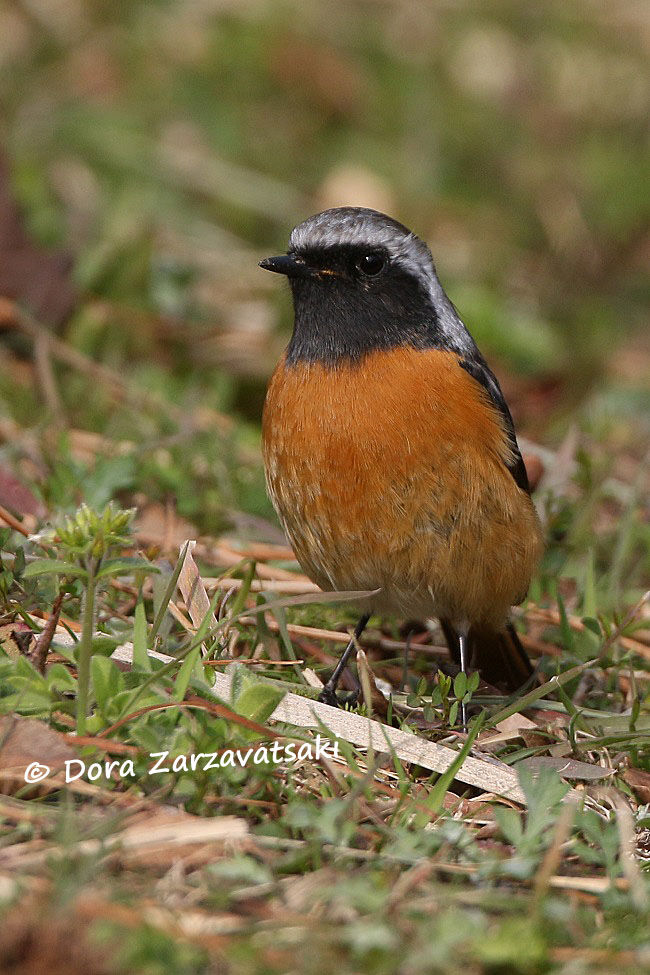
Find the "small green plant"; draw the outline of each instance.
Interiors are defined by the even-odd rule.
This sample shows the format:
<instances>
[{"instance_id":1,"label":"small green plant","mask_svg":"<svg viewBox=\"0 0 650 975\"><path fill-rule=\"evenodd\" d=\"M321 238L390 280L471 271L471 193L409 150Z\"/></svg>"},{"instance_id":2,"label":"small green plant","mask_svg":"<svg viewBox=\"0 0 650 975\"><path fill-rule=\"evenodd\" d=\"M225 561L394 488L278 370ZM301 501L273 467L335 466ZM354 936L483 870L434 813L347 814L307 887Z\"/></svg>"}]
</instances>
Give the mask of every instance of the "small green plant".
<instances>
[{"instance_id":1,"label":"small green plant","mask_svg":"<svg viewBox=\"0 0 650 975\"><path fill-rule=\"evenodd\" d=\"M140 576L159 571L146 559L118 554L121 549L132 547L133 541L130 531L134 510L123 510L109 502L100 514L83 503L74 514L64 517L39 537L41 543L53 549L54 556L34 560L25 568L24 578L46 575L56 575L64 580L73 579L79 580L83 586L81 635L78 650L78 665L76 730L79 735L85 735L88 709L97 592L112 579L126 574Z\"/></svg>"},{"instance_id":2,"label":"small green plant","mask_svg":"<svg viewBox=\"0 0 650 975\"><path fill-rule=\"evenodd\" d=\"M519 780L527 801L527 813L525 818L512 808L496 807L494 811L495 819L505 840L513 846L515 851L514 856L510 858L504 868L510 875L524 878L532 876L546 848L551 841L560 806L568 791L568 787L554 770L543 769L536 777L523 762L518 768Z\"/></svg>"},{"instance_id":3,"label":"small green plant","mask_svg":"<svg viewBox=\"0 0 650 975\"><path fill-rule=\"evenodd\" d=\"M456 723L460 705L469 703L479 684L479 675L476 671L469 676L461 671L453 679L438 669L430 694L427 694L427 683L424 677L419 680L415 692L410 694L407 698L407 704L411 707L422 707L425 720L430 721L442 720L443 724L453 727Z\"/></svg>"}]
</instances>

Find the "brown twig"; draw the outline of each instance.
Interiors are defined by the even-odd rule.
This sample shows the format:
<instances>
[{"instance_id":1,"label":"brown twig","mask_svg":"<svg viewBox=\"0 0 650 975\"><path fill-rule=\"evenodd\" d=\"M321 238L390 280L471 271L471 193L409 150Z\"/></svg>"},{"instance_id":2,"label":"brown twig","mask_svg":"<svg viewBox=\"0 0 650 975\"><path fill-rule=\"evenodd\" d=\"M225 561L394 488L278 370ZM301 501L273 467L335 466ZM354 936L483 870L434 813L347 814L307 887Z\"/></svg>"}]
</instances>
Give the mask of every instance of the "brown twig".
<instances>
[{"instance_id":1,"label":"brown twig","mask_svg":"<svg viewBox=\"0 0 650 975\"><path fill-rule=\"evenodd\" d=\"M60 593L56 598L49 617L44 627L39 636L33 649L29 654L29 658L36 669L42 674L45 672L45 667L47 656L56 628L58 624L62 605L65 593Z\"/></svg>"},{"instance_id":2,"label":"brown twig","mask_svg":"<svg viewBox=\"0 0 650 975\"><path fill-rule=\"evenodd\" d=\"M42 334L38 334L34 339L34 363L44 402L57 425L65 426L65 417L62 403L58 390L50 356L50 347L48 342Z\"/></svg>"},{"instance_id":3,"label":"brown twig","mask_svg":"<svg viewBox=\"0 0 650 975\"><path fill-rule=\"evenodd\" d=\"M252 542L247 542L244 547L236 547L228 537L221 537L216 540L216 546L228 549L234 554L238 554L241 559L248 558L253 559L257 562L271 560L296 561L296 557L293 551L289 546L266 543Z\"/></svg>"},{"instance_id":4,"label":"brown twig","mask_svg":"<svg viewBox=\"0 0 650 975\"><path fill-rule=\"evenodd\" d=\"M5 507L0 504L0 518L13 529L17 531L25 537L29 537L30 532L26 530L22 523L9 512Z\"/></svg>"}]
</instances>

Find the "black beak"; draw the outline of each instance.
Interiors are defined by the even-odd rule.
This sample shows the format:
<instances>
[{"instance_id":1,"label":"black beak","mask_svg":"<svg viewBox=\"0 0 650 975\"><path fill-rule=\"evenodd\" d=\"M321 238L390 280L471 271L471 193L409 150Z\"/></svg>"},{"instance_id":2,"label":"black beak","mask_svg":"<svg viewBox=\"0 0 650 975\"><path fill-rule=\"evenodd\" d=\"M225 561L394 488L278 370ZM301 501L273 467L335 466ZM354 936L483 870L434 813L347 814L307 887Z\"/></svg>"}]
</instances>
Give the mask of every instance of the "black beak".
<instances>
[{"instance_id":1,"label":"black beak","mask_svg":"<svg viewBox=\"0 0 650 975\"><path fill-rule=\"evenodd\" d=\"M290 278L304 278L312 276L314 272L302 259L292 254L267 258L259 262L259 266L264 269L277 273L283 274Z\"/></svg>"}]
</instances>

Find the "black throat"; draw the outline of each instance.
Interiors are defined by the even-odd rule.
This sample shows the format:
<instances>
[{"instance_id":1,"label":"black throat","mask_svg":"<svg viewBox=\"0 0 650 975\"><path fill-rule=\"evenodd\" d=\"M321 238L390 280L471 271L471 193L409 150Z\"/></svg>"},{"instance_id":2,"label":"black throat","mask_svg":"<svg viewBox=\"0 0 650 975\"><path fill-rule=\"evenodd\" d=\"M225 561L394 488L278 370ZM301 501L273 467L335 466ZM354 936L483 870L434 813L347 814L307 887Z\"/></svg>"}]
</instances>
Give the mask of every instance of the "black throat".
<instances>
[{"instance_id":1,"label":"black throat","mask_svg":"<svg viewBox=\"0 0 650 975\"><path fill-rule=\"evenodd\" d=\"M415 287L411 275L392 272L388 286L383 287L374 282L366 290L360 285L351 288L347 281L330 276L291 280L295 315L294 328L287 352L286 363L315 362L333 366L346 361L359 361L367 352L407 345L419 348L446 348L447 344L440 328L438 316L427 294Z\"/></svg>"}]
</instances>

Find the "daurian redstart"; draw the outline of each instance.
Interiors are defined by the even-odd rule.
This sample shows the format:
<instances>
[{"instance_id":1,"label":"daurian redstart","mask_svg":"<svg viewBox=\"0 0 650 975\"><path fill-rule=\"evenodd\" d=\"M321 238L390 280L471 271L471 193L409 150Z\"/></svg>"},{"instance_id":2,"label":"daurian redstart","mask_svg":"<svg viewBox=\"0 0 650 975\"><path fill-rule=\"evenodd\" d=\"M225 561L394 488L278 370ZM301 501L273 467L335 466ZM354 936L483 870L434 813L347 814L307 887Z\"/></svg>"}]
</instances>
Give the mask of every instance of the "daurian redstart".
<instances>
[{"instance_id":1,"label":"daurian redstart","mask_svg":"<svg viewBox=\"0 0 650 975\"><path fill-rule=\"evenodd\" d=\"M302 568L324 591L379 590L367 603L354 635L359 637L371 612L390 613L406 619L439 617L452 654L463 670L474 664L486 680L515 690L531 675L530 662L509 619L510 608L524 599L544 545L510 411L497 381L439 282L429 247L402 224L374 210L344 207L318 213L292 230L287 254L260 261L260 267L288 276L293 296L295 320L291 341L269 384L263 415L263 448L268 491ZM352 640L324 691L323 699L334 704L336 684L354 644Z\"/></svg>"}]
</instances>

